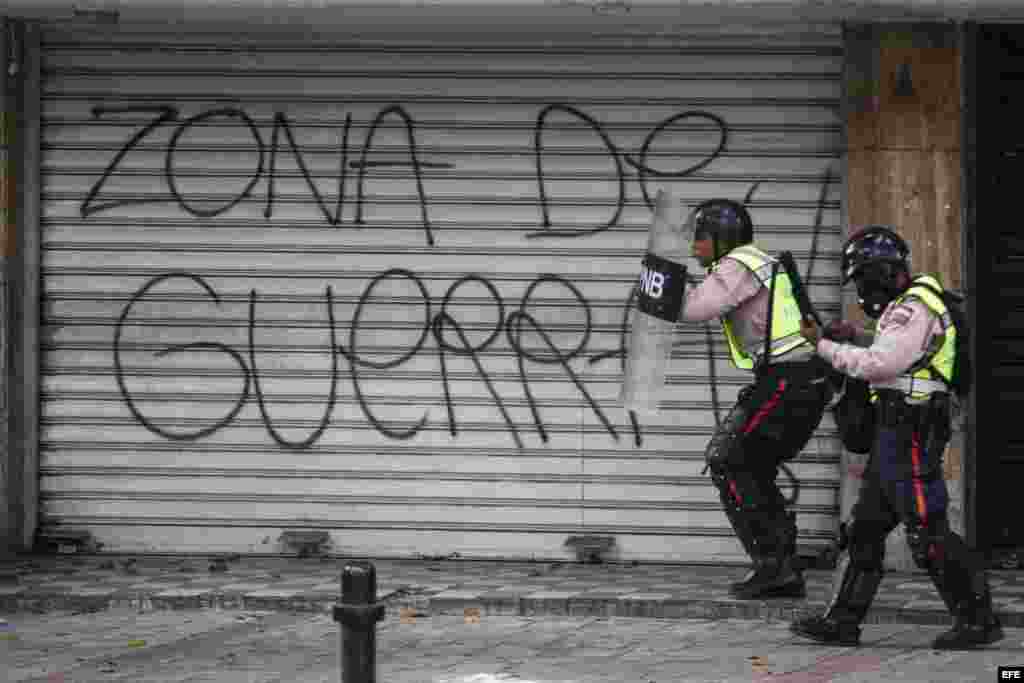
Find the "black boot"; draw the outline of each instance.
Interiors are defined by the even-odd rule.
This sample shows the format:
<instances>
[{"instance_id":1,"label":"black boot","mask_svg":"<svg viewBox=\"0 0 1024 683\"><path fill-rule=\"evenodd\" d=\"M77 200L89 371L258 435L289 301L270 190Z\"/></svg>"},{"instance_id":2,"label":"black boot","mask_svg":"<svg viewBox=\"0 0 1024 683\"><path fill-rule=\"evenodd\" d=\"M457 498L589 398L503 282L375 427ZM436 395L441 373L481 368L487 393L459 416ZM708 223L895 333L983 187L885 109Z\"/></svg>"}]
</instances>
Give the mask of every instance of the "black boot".
<instances>
[{"instance_id":1,"label":"black boot","mask_svg":"<svg viewBox=\"0 0 1024 683\"><path fill-rule=\"evenodd\" d=\"M803 598L806 594L805 583L802 574L793 567L792 557L770 557L755 557L753 570L744 581L735 583L730 586L730 594L738 599L776 598L780 597Z\"/></svg>"},{"instance_id":2,"label":"black boot","mask_svg":"<svg viewBox=\"0 0 1024 683\"><path fill-rule=\"evenodd\" d=\"M958 606L955 593L954 588L947 573L942 566L933 565L928 567L928 573L939 594L950 613L956 614Z\"/></svg>"},{"instance_id":3,"label":"black boot","mask_svg":"<svg viewBox=\"0 0 1024 683\"><path fill-rule=\"evenodd\" d=\"M740 511L726 504L725 511L732 527L745 552L753 560L753 567L743 580L729 584L729 592L733 593L747 584L757 571L758 561L758 553L756 547L756 542L750 529Z\"/></svg>"},{"instance_id":4,"label":"black boot","mask_svg":"<svg viewBox=\"0 0 1024 683\"><path fill-rule=\"evenodd\" d=\"M851 565L848 555L844 555L840 562L837 586L833 599L824 615L806 617L791 623L791 631L796 634L826 644L835 645L858 646L861 630L859 625L865 617L877 591L883 575L882 569L864 570Z\"/></svg>"},{"instance_id":5,"label":"black boot","mask_svg":"<svg viewBox=\"0 0 1024 683\"><path fill-rule=\"evenodd\" d=\"M1004 635L999 619L993 612L990 592L985 576L983 586L977 592L973 591L967 598L958 603L954 612L954 625L950 630L937 637L933 643L933 648L939 650L955 650L972 649L999 641Z\"/></svg>"},{"instance_id":6,"label":"black boot","mask_svg":"<svg viewBox=\"0 0 1024 683\"><path fill-rule=\"evenodd\" d=\"M784 523L765 530L766 541L757 546L766 549L767 553L754 556L754 568L743 581L731 584L729 593L739 599L750 599L784 597L803 598L807 594L802 574L794 565L797 532L794 513L785 513Z\"/></svg>"}]
</instances>

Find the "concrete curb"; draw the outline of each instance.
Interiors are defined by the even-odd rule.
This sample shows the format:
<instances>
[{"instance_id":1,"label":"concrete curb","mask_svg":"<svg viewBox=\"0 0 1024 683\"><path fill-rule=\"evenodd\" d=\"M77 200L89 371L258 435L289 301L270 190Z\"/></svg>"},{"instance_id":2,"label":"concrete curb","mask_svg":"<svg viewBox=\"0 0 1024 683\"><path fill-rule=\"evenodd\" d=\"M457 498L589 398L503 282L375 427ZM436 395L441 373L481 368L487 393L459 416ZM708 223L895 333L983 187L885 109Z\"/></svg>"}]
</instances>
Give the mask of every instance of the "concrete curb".
<instances>
[{"instance_id":1,"label":"concrete curb","mask_svg":"<svg viewBox=\"0 0 1024 683\"><path fill-rule=\"evenodd\" d=\"M435 597L398 591L378 598L388 606L387 619L425 617L433 615L492 616L631 617L667 619L741 619L774 621L779 620L790 621L806 614L820 613L822 605L816 602L788 600L770 601L751 601L699 599L644 600L506 597L498 599ZM59 611L96 612L114 609L157 610L258 610L278 612L328 614L340 600L337 596L278 596L206 592L189 595L183 593L178 595L116 594L112 595L41 594L0 596L0 609L7 613L29 612L40 613ZM928 625L945 625L952 621L947 612L937 609L911 609L880 604L873 607L865 623L902 623ZM1024 613L1001 612L1000 616L1006 627L1024 627Z\"/></svg>"}]
</instances>

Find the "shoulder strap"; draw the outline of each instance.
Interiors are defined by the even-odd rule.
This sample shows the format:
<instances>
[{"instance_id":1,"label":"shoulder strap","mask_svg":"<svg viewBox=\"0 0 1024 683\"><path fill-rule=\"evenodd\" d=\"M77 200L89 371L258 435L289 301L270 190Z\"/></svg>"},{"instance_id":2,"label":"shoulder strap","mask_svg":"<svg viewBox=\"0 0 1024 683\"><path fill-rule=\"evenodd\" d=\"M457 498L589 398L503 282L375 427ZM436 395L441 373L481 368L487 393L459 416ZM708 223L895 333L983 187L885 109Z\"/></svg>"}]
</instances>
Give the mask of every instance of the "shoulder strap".
<instances>
[{"instance_id":1,"label":"shoulder strap","mask_svg":"<svg viewBox=\"0 0 1024 683\"><path fill-rule=\"evenodd\" d=\"M933 311L937 316L944 329L948 329L951 326L955 326L952 314L949 310L950 306L946 302L947 295L951 295L960 300L962 300L946 290L941 290L926 282L913 282L905 295L913 296L910 290L916 288L922 288L928 291L940 299L947 308L947 312L943 314Z\"/></svg>"},{"instance_id":2,"label":"shoulder strap","mask_svg":"<svg viewBox=\"0 0 1024 683\"><path fill-rule=\"evenodd\" d=\"M911 287L918 287L926 289L941 300L947 309L946 313L938 316L940 323L945 331L951 326L956 328L950 305L946 302L947 296L952 297L958 303L962 302L962 298L947 290L940 290L934 286L926 282L914 282ZM934 355L930 353L927 357L927 363L926 367L933 379L937 379L950 386L951 386L939 372L931 365L931 361Z\"/></svg>"},{"instance_id":3,"label":"shoulder strap","mask_svg":"<svg viewBox=\"0 0 1024 683\"><path fill-rule=\"evenodd\" d=\"M777 260L753 245L749 244L737 247L724 256L721 260L730 259L739 263L755 276L762 286L766 286L774 272L774 264Z\"/></svg>"},{"instance_id":4,"label":"shoulder strap","mask_svg":"<svg viewBox=\"0 0 1024 683\"><path fill-rule=\"evenodd\" d=\"M774 299L778 262L773 260L771 263L771 281L767 306L765 336L762 363L768 366L771 362L772 327L774 312Z\"/></svg>"}]
</instances>

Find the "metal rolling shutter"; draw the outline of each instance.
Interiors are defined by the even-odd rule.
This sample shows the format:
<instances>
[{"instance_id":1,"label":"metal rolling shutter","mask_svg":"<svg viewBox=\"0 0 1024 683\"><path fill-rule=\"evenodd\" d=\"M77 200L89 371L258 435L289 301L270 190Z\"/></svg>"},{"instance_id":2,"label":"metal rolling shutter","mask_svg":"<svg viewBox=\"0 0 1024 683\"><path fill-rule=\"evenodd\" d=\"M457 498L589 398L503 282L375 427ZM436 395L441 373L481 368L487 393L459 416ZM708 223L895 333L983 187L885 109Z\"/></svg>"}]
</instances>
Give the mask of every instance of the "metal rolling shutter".
<instances>
[{"instance_id":1,"label":"metal rolling shutter","mask_svg":"<svg viewBox=\"0 0 1024 683\"><path fill-rule=\"evenodd\" d=\"M759 181L750 204L763 248L793 251L805 272L813 259L812 295L830 317L838 311L840 46L838 32L780 34L772 38L701 33L673 39L632 36L436 43L288 40L194 33L95 32L52 27L44 41L44 354L41 498L44 530L85 529L112 551L280 552L283 530L327 530L335 553L384 556L566 557L571 534L613 535L620 559L731 561L743 558L703 468L702 451L714 425L704 327L681 327L668 400L660 418L640 423L640 440L616 403L619 358L594 359L619 348L624 306L638 269L649 219L640 179L651 197L662 186L689 203L718 194L741 199ZM800 480L801 544L824 544L835 528L839 446L830 416L792 468ZM519 310L530 314L562 352L591 402L526 321L518 355L504 330L489 336ZM732 368L718 329L714 330L715 375L723 412L749 376ZM427 323L444 311L461 324L470 345L483 346L475 362L449 323L443 355ZM124 390L119 387L114 340L123 314L119 352ZM332 355L327 290L331 294L336 353ZM541 438L529 396L549 440Z\"/></svg>"}]
</instances>

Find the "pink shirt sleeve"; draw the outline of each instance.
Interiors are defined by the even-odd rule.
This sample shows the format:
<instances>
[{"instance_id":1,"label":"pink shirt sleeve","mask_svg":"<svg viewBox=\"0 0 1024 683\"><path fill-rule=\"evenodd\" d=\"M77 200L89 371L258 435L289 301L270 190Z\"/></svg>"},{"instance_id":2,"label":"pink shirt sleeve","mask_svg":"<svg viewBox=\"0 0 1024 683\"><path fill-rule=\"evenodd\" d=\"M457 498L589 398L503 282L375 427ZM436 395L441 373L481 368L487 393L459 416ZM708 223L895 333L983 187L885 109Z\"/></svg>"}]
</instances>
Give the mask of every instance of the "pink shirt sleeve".
<instances>
[{"instance_id":1,"label":"pink shirt sleeve","mask_svg":"<svg viewBox=\"0 0 1024 683\"><path fill-rule=\"evenodd\" d=\"M850 376L871 382L884 382L903 374L928 351L936 333L941 333L941 325L928 307L916 298L909 298L898 305L887 307L879 322L873 343L867 348L860 348L851 344L843 344L823 339L818 342L817 353L839 371Z\"/></svg>"},{"instance_id":2,"label":"pink shirt sleeve","mask_svg":"<svg viewBox=\"0 0 1024 683\"><path fill-rule=\"evenodd\" d=\"M742 304L759 293L761 286L755 275L736 259L722 258L718 267L697 286L687 290L681 316L686 322L704 322L723 317L737 308Z\"/></svg>"}]
</instances>

